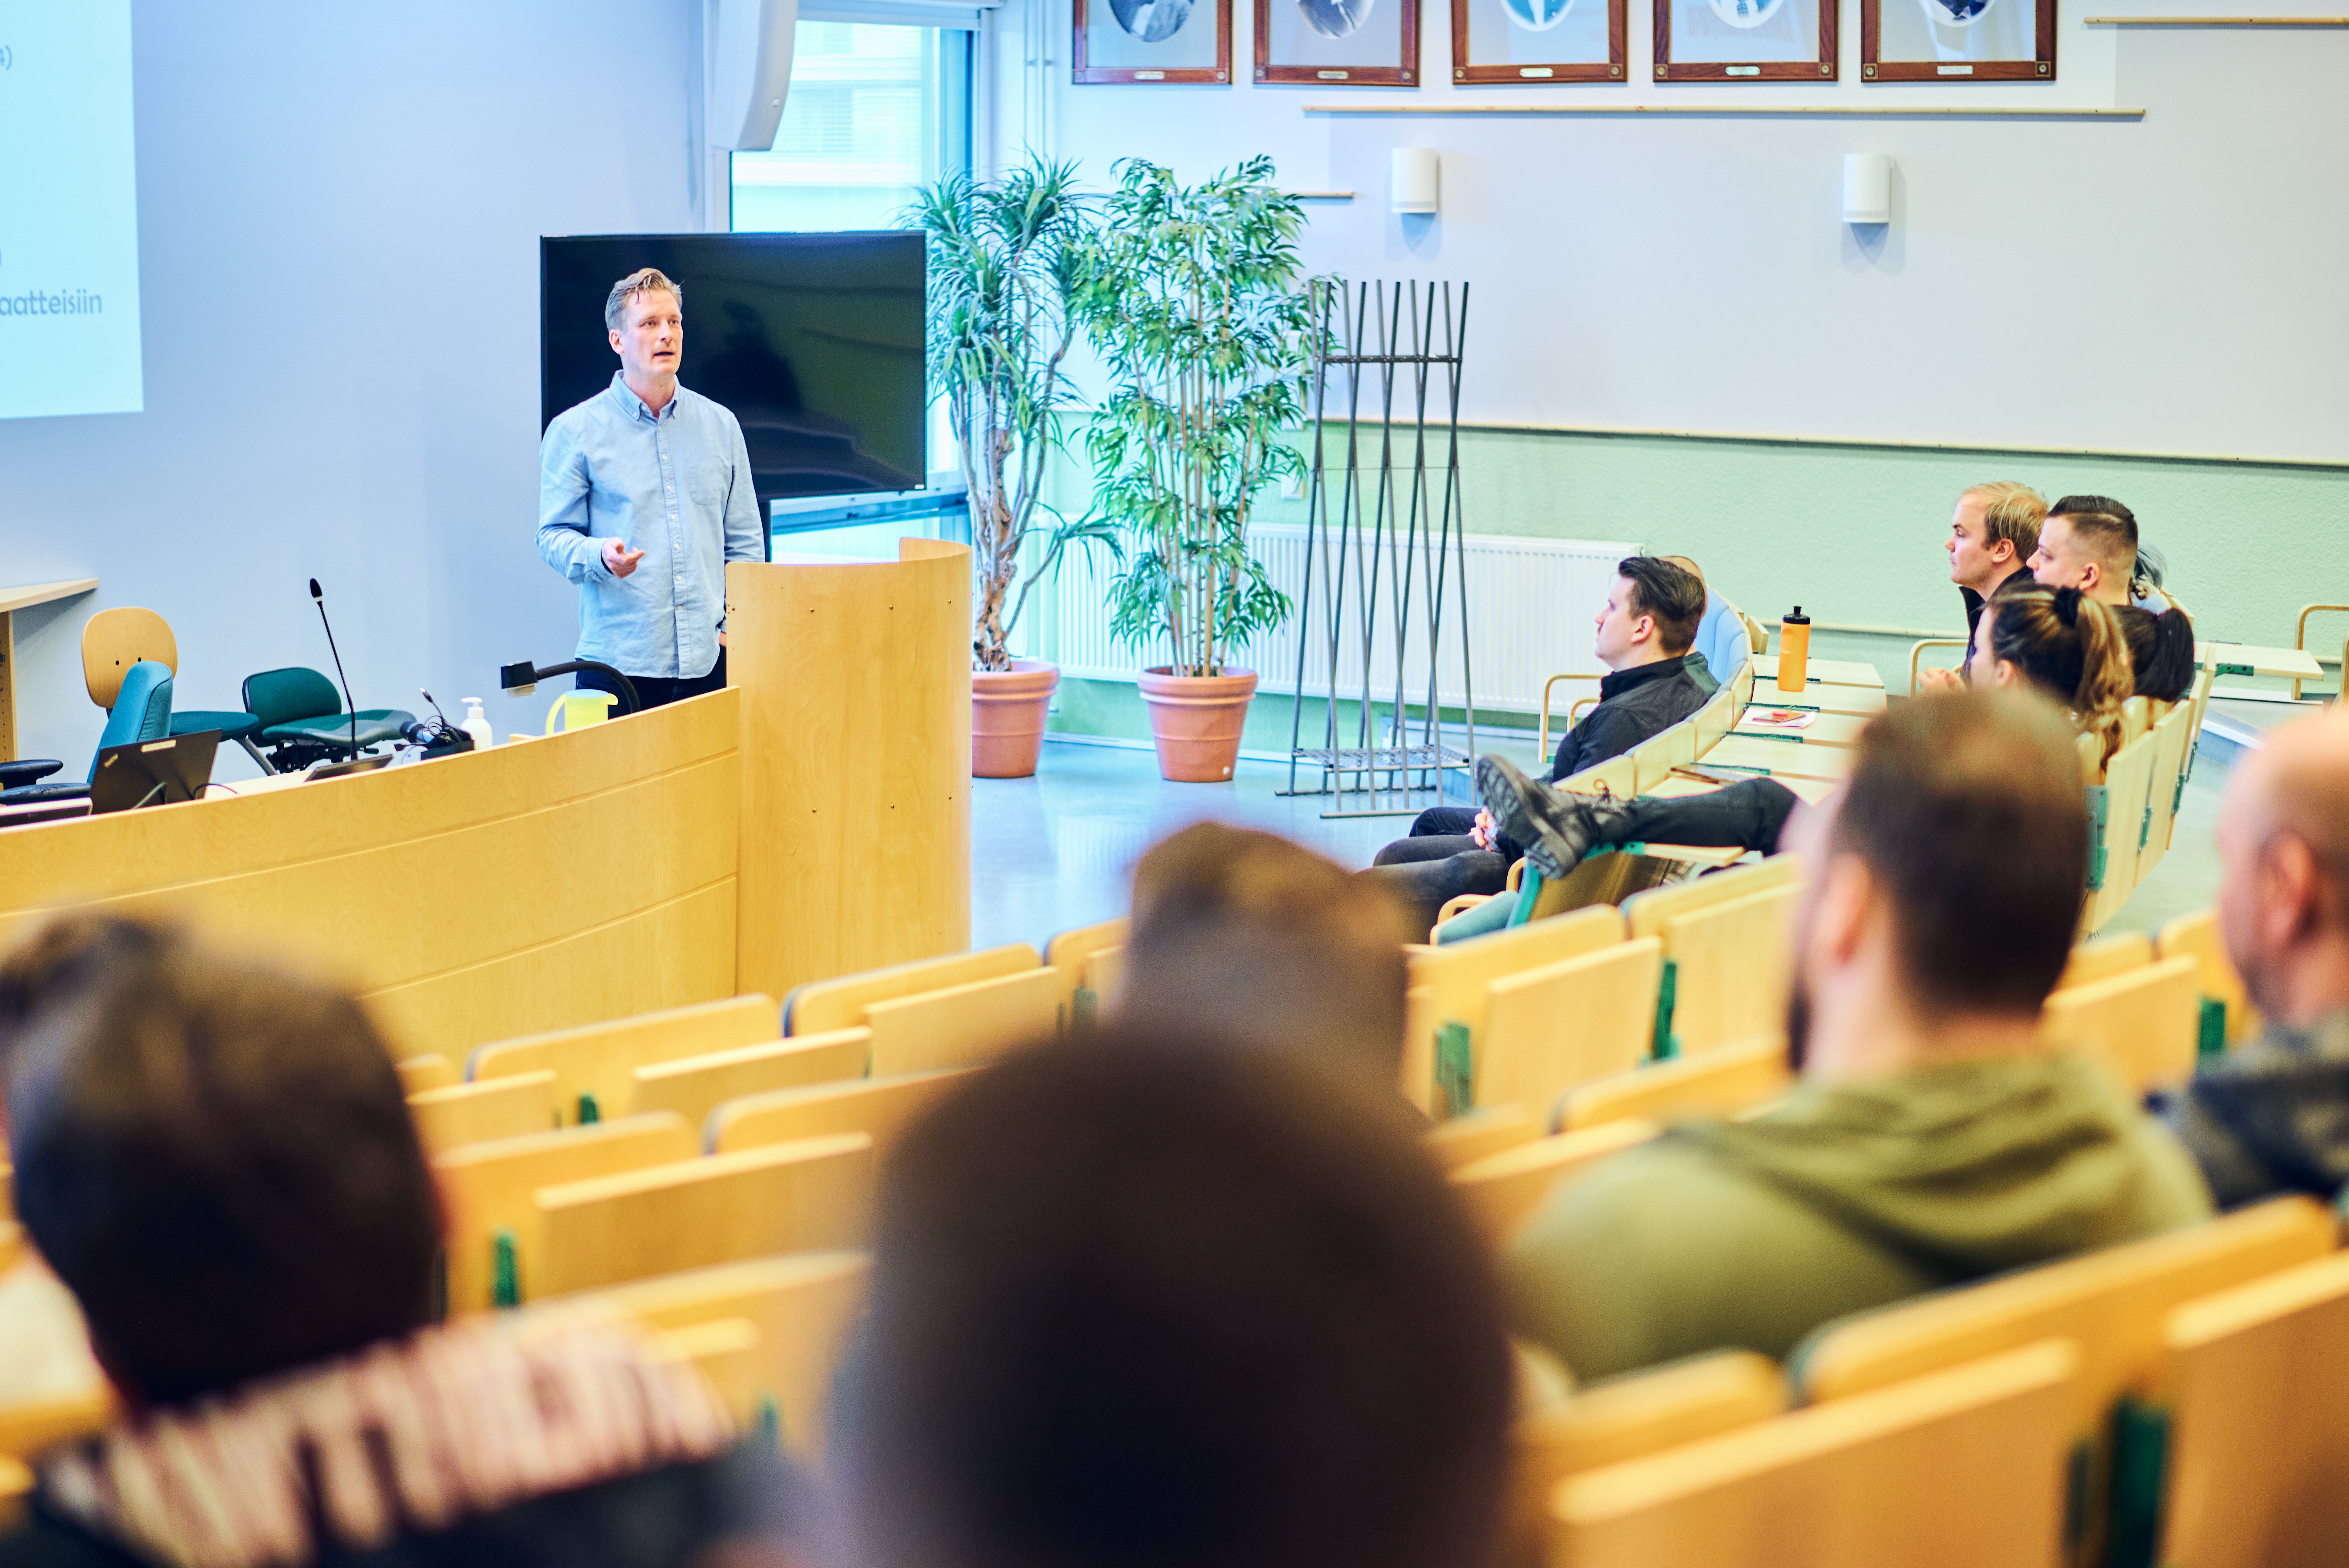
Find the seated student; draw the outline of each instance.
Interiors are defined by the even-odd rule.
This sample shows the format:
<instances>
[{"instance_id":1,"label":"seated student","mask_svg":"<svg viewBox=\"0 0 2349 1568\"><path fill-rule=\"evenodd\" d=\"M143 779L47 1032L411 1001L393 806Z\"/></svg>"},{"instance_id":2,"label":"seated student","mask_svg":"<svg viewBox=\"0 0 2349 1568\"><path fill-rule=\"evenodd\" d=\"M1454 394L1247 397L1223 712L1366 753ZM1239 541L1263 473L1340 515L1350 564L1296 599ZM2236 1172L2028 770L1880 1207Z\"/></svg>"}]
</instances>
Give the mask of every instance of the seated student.
<instances>
[{"instance_id":1,"label":"seated student","mask_svg":"<svg viewBox=\"0 0 2349 1568\"><path fill-rule=\"evenodd\" d=\"M2075 587L2116 609L2134 605L2157 612L2176 607L2173 601L2146 576L2146 560L2137 523L2130 508L2107 496L2069 495L2052 505L2041 531L2039 548L2029 557L2029 566L2037 583L2049 588Z\"/></svg>"},{"instance_id":2,"label":"seated student","mask_svg":"<svg viewBox=\"0 0 2349 1568\"><path fill-rule=\"evenodd\" d=\"M0 1540L0 1564L207 1564L243 1568L330 1562L680 1564L702 1552L781 1553L771 1511L786 1510L778 1461L734 1440L726 1411L695 1374L662 1362L635 1330L579 1308L477 1316L433 1326L440 1210L386 1044L348 994L201 948L173 928L120 917L84 915L57 919L0 965L0 1039L18 1218L81 1305L96 1351L127 1412L105 1433L45 1456L31 1522Z\"/></svg>"},{"instance_id":3,"label":"seated student","mask_svg":"<svg viewBox=\"0 0 2349 1568\"><path fill-rule=\"evenodd\" d=\"M2033 489L2015 482L1991 482L1969 487L1958 499L1945 548L1951 559L1950 579L1960 587L1971 638L1987 597L2011 580L2028 580L2027 561L2037 549L2040 529L2048 511L2045 501ZM1920 676L1921 689L1947 691L1965 683L1962 670L1927 670Z\"/></svg>"},{"instance_id":4,"label":"seated student","mask_svg":"<svg viewBox=\"0 0 2349 1568\"><path fill-rule=\"evenodd\" d=\"M1600 683L1600 701L1561 739L1548 778L1558 781L1616 756L1696 712L1711 693L1688 672L1687 657L1705 604L1703 585L1692 574L1656 556L1626 557L1598 619L1595 654L1611 672ZM1495 840L1490 825L1466 807L1439 806L1420 813L1408 837L1381 848L1373 863L1377 877L1409 905L1425 930L1445 901L1463 893L1492 894L1503 890L1508 865L1522 854L1522 846Z\"/></svg>"},{"instance_id":5,"label":"seated student","mask_svg":"<svg viewBox=\"0 0 2349 1568\"><path fill-rule=\"evenodd\" d=\"M2041 1044L2038 1016L2069 955L2090 847L2073 735L2051 703L2015 692L1936 694L1887 711L1862 734L1847 788L1831 808L1806 815L1796 836L1811 867L1796 915L1788 1052L1801 1085L1775 1108L1748 1121L1686 1123L1603 1164L1548 1198L1508 1242L1504 1266L1518 1331L1548 1345L1583 1379L1733 1345L1781 1357L1815 1326L1841 1314L2204 1219L2209 1197L2186 1152L2092 1062Z\"/></svg>"},{"instance_id":6,"label":"seated student","mask_svg":"<svg viewBox=\"0 0 2349 1568\"><path fill-rule=\"evenodd\" d=\"M2216 836L2223 868L2217 909L2228 955L2266 1023L2259 1037L2199 1071L2186 1090L2165 1104L2164 1116L2195 1155L2222 1208L2294 1189L2332 1199L2349 1183L2349 719L2337 712L2281 727L2233 768Z\"/></svg>"},{"instance_id":7,"label":"seated student","mask_svg":"<svg viewBox=\"0 0 2349 1568\"><path fill-rule=\"evenodd\" d=\"M2182 700L2191 690L2198 670L2192 621L2175 605L2156 614L2134 604L2115 611L2129 650L2136 694L2167 703Z\"/></svg>"},{"instance_id":8,"label":"seated student","mask_svg":"<svg viewBox=\"0 0 2349 1568\"><path fill-rule=\"evenodd\" d=\"M1290 1058L1176 1038L1127 1037L1113 1024L1098 1036L1014 1055L957 1089L907 1131L882 1176L870 1316L844 1383L835 1445L859 1561L898 1568L1461 1568L1491 1561L1506 1483L1513 1371L1491 1260L1393 1102Z\"/></svg>"},{"instance_id":9,"label":"seated student","mask_svg":"<svg viewBox=\"0 0 2349 1568\"><path fill-rule=\"evenodd\" d=\"M1740 847L1768 853L1776 848L1799 798L1772 778L1747 779L1709 794L1668 799L1600 800L1566 794L1527 779L1503 758L1479 758L1475 775L1486 810L1545 877L1560 877L1593 848L1635 842ZM1977 690L2020 686L2062 703L2077 729L2103 736L2103 758L2107 763L2123 741L2122 711L2134 680L2119 615L2075 590L2048 591L2025 580L2011 580L1994 594L1976 628L1968 678Z\"/></svg>"},{"instance_id":10,"label":"seated student","mask_svg":"<svg viewBox=\"0 0 2349 1568\"><path fill-rule=\"evenodd\" d=\"M1154 1032L1206 1035L1313 1057L1389 1091L1397 1084L1402 1049L1407 970L1403 944L1421 938L1387 890L1278 836L1204 821L1172 835L1146 851L1134 869L1132 927L1115 1011L1122 1019Z\"/></svg>"}]
</instances>

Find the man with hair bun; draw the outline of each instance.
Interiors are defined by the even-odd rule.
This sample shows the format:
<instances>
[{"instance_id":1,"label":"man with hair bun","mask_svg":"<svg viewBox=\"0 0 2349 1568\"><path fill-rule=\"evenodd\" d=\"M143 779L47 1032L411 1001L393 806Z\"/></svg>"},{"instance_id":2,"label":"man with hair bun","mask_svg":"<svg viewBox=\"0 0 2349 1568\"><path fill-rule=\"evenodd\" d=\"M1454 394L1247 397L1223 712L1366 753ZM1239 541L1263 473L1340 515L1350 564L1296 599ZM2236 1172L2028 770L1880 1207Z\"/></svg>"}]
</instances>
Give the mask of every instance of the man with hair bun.
<instances>
[{"instance_id":1,"label":"man with hair bun","mask_svg":"<svg viewBox=\"0 0 2349 1568\"><path fill-rule=\"evenodd\" d=\"M607 337L621 364L608 388L554 418L543 439L538 548L543 558L579 589L579 658L609 664L626 676L647 708L725 687L725 562L764 559L763 529L747 447L737 419L728 409L678 384L683 335L681 287L657 269L647 266L615 284L605 309ZM607 676L586 670L576 677L579 689L616 691Z\"/></svg>"}]
</instances>

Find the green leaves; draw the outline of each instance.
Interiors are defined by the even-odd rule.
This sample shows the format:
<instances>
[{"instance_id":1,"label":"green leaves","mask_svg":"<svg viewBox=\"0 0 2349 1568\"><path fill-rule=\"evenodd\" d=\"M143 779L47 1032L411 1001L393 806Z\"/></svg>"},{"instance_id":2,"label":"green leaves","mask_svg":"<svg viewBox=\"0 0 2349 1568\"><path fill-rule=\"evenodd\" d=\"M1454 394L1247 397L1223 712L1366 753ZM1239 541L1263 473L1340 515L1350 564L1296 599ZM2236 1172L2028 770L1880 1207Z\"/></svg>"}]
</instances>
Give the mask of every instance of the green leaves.
<instances>
[{"instance_id":1,"label":"green leaves","mask_svg":"<svg viewBox=\"0 0 2349 1568\"><path fill-rule=\"evenodd\" d=\"M1309 308L1299 283L1301 208L1272 185L1273 161L1261 156L1188 188L1168 170L1139 160L1123 161L1093 241L1071 257L1067 296L1114 382L1084 432L1096 479L1092 509L1133 540L1132 562L1114 584L1113 633L1133 645L1165 639L1180 673L1218 674L1225 655L1287 618L1291 607L1247 550L1246 524L1250 503L1265 483L1301 469L1301 458L1276 437L1301 424L1309 359Z\"/></svg>"}]
</instances>

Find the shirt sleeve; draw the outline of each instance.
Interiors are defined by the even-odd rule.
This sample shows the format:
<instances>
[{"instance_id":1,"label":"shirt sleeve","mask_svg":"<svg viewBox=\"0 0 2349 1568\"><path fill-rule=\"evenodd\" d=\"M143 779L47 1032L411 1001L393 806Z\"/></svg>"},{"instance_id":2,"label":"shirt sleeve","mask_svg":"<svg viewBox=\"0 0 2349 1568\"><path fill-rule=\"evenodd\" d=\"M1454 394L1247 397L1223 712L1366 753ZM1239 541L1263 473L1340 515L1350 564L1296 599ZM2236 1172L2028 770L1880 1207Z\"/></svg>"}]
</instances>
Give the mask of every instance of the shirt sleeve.
<instances>
[{"instance_id":1,"label":"shirt sleeve","mask_svg":"<svg viewBox=\"0 0 2349 1568\"><path fill-rule=\"evenodd\" d=\"M542 442L540 516L537 530L538 549L543 560L574 584L612 579L603 561L601 545L589 535L591 486L585 456L565 425L560 421L550 426Z\"/></svg>"},{"instance_id":2,"label":"shirt sleeve","mask_svg":"<svg viewBox=\"0 0 2349 1568\"><path fill-rule=\"evenodd\" d=\"M1553 783L1626 752L1642 738L1638 719L1627 714L1619 704L1601 703L1572 728L1561 742L1553 775Z\"/></svg>"},{"instance_id":3,"label":"shirt sleeve","mask_svg":"<svg viewBox=\"0 0 2349 1568\"><path fill-rule=\"evenodd\" d=\"M764 518L757 499L754 476L739 421L730 413L727 422L731 440L732 473L724 521L726 561L766 559Z\"/></svg>"}]
</instances>

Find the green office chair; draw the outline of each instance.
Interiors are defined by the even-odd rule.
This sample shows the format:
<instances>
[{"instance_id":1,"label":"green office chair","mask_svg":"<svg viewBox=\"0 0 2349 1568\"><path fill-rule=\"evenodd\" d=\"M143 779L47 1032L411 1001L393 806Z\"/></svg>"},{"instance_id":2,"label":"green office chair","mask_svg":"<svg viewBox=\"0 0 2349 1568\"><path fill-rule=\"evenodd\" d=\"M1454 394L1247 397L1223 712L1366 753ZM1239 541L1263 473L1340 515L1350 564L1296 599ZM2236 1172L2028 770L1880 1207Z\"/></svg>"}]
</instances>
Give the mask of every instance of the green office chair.
<instances>
[{"instance_id":1,"label":"green office chair","mask_svg":"<svg viewBox=\"0 0 2349 1568\"><path fill-rule=\"evenodd\" d=\"M124 674L92 760L88 779L79 784L45 784L36 782L62 769L62 761L43 759L0 762L0 805L87 797L97 774L98 758L108 747L165 739L171 732L171 670L158 661L143 660L133 664Z\"/></svg>"},{"instance_id":2,"label":"green office chair","mask_svg":"<svg viewBox=\"0 0 2349 1568\"><path fill-rule=\"evenodd\" d=\"M260 672L246 678L242 687L245 709L258 719L257 742L265 749L274 771L285 772L326 760L347 760L353 756L353 714L343 711L336 688L322 673L302 666ZM357 752L401 740L406 727L415 722L414 714L401 710L367 710L356 713Z\"/></svg>"}]
</instances>

